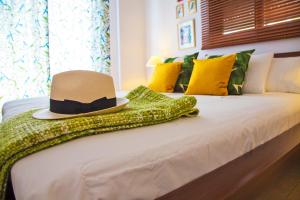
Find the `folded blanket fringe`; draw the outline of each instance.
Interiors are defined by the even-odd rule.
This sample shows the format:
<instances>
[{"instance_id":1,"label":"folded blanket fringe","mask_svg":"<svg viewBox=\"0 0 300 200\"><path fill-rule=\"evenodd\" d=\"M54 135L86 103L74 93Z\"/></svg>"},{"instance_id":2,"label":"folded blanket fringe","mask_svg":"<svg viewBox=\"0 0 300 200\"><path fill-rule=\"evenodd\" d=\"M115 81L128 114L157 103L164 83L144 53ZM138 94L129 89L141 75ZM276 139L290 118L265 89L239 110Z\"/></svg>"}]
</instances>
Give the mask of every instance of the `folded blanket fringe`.
<instances>
[{"instance_id":1,"label":"folded blanket fringe","mask_svg":"<svg viewBox=\"0 0 300 200\"><path fill-rule=\"evenodd\" d=\"M29 155L42 150L80 137L92 135L124 129L134 128L162 123L177 119L183 116L189 117L198 115L198 109L193 107L196 105L196 99L191 96L184 96L178 99L174 99L152 91L144 86L140 86L129 93L127 97L130 101L126 109L120 112L110 114L59 120L39 120L32 118L33 110L27 112L19 115L7 121L0 125L0 200L4 200L9 173L11 168L15 162Z\"/></svg>"}]
</instances>

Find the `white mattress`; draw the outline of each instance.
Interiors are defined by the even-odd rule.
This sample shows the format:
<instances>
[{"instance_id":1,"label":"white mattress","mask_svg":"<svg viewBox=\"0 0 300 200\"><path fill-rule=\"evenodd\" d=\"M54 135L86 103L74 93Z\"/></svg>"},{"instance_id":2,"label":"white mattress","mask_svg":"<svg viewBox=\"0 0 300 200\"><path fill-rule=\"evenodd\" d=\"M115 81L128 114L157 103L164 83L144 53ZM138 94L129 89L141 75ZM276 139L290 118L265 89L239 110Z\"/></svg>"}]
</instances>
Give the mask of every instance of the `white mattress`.
<instances>
[{"instance_id":1,"label":"white mattress","mask_svg":"<svg viewBox=\"0 0 300 200\"><path fill-rule=\"evenodd\" d=\"M184 118L168 123L153 126L115 132L94 136L82 138L41 151L18 161L13 167L11 171L13 186L17 200L74 200L85 199L98 200L107 199L111 200L142 199L153 199L163 195L225 164L277 136L296 125L300 122L300 94L277 94L233 96L224 97L197 96L200 115L194 118ZM36 99L34 102L26 101L27 106L19 102L10 102L4 106L4 117L10 116L11 112L16 113L28 108L30 104L46 106L47 99ZM170 96L179 96L179 94L174 94Z\"/></svg>"}]
</instances>

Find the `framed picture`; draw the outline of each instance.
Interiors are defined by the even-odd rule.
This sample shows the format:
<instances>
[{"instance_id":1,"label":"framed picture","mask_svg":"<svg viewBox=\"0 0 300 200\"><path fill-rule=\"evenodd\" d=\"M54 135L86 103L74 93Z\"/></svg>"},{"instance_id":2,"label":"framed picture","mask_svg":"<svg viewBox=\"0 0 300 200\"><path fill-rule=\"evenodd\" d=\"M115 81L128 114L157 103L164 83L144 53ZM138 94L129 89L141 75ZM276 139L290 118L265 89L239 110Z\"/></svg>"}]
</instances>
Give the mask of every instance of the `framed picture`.
<instances>
[{"instance_id":1,"label":"framed picture","mask_svg":"<svg viewBox=\"0 0 300 200\"><path fill-rule=\"evenodd\" d=\"M188 8L189 14L192 14L197 12L197 0L189 0L188 3Z\"/></svg>"},{"instance_id":2,"label":"framed picture","mask_svg":"<svg viewBox=\"0 0 300 200\"><path fill-rule=\"evenodd\" d=\"M178 24L178 45L179 49L184 49L191 48L195 47L196 43L195 36L195 19L191 20Z\"/></svg>"},{"instance_id":3,"label":"framed picture","mask_svg":"<svg viewBox=\"0 0 300 200\"><path fill-rule=\"evenodd\" d=\"M176 7L176 17L177 19L180 18L184 17L184 4L178 4Z\"/></svg>"}]
</instances>

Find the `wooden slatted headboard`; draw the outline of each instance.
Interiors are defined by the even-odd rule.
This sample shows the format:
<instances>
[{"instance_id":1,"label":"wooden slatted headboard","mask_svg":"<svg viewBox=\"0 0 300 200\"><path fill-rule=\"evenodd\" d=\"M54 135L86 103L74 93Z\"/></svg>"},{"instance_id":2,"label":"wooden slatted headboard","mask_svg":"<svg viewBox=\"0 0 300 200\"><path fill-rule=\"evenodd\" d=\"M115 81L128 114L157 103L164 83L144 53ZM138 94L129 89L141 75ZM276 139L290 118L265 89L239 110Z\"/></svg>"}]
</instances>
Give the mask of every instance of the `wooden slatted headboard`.
<instances>
[{"instance_id":1,"label":"wooden slatted headboard","mask_svg":"<svg viewBox=\"0 0 300 200\"><path fill-rule=\"evenodd\" d=\"M274 56L276 58L280 58L291 57L295 57L300 56L300 51L295 51L297 52L293 52L281 53L275 53Z\"/></svg>"}]
</instances>

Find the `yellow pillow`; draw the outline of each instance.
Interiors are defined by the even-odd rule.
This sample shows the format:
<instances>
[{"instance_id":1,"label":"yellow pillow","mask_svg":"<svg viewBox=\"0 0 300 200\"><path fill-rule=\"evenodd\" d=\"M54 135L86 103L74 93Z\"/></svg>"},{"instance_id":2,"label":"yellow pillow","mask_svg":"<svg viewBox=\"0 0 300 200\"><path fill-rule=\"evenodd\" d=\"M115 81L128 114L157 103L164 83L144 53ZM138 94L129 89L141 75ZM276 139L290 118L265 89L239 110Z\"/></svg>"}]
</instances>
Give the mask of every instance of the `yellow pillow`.
<instances>
[{"instance_id":1,"label":"yellow pillow","mask_svg":"<svg viewBox=\"0 0 300 200\"><path fill-rule=\"evenodd\" d=\"M234 62L235 62L236 54L232 54L234 55L225 56L217 58L204 60L194 60L194 66L190 81L187 90L185 94L190 95L201 95L199 94L208 95L212 95L225 96L229 94L227 89L228 83L232 70Z\"/></svg>"},{"instance_id":2,"label":"yellow pillow","mask_svg":"<svg viewBox=\"0 0 300 200\"><path fill-rule=\"evenodd\" d=\"M157 92L173 92L178 77L181 71L182 63L176 62L174 63L166 63L158 64L155 68L154 74L152 76L149 86L150 89Z\"/></svg>"}]
</instances>

